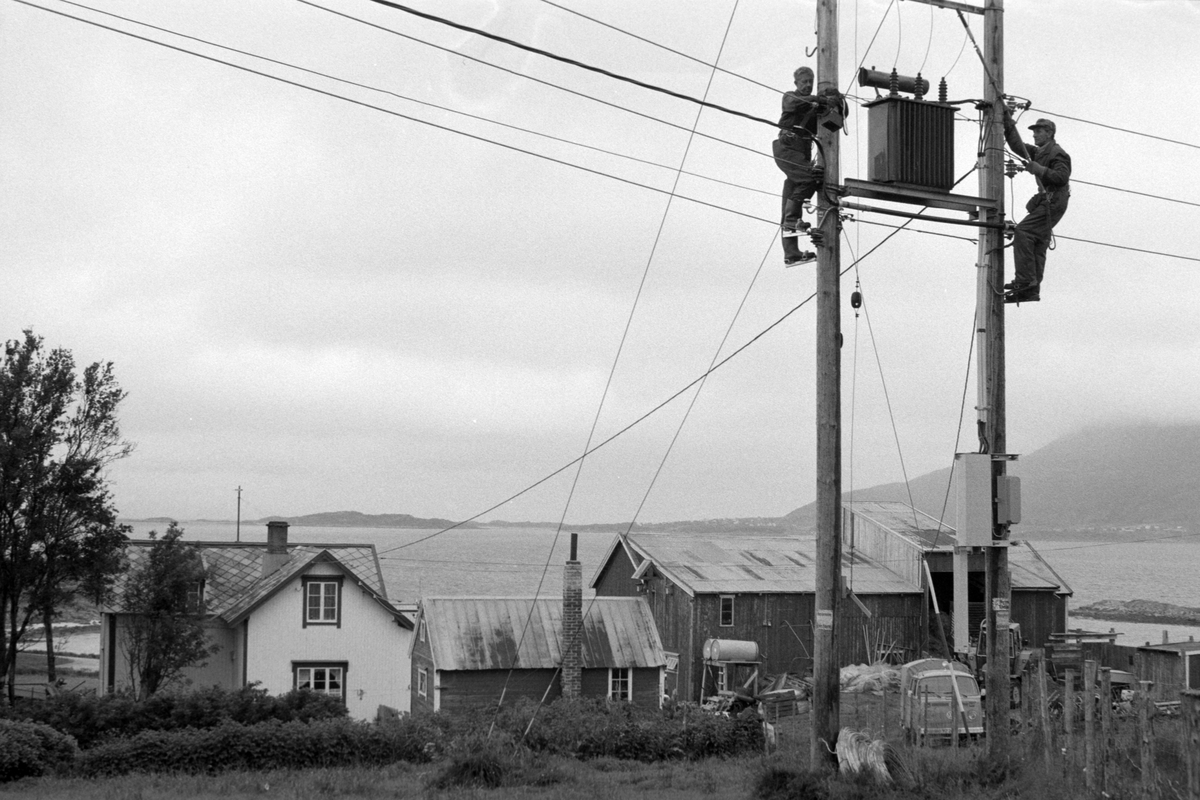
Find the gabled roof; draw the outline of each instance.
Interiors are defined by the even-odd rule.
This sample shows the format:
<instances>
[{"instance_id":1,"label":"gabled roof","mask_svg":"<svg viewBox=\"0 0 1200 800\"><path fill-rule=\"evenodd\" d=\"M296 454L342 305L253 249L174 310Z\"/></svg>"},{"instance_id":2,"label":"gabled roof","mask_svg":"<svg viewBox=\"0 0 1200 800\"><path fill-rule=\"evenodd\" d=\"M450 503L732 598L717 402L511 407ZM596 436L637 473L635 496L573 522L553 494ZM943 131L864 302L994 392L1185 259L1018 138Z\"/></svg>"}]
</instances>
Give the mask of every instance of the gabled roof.
<instances>
[{"instance_id":1,"label":"gabled roof","mask_svg":"<svg viewBox=\"0 0 1200 800\"><path fill-rule=\"evenodd\" d=\"M562 599L551 599L481 597L477 598L425 598L421 604L420 619L424 620L435 667L439 670L552 669L560 667L562 659ZM606 597L583 600L583 667L588 668L611 667L659 667L666 663L660 638L648 605L643 598L623 597Z\"/></svg>"},{"instance_id":2,"label":"gabled roof","mask_svg":"<svg viewBox=\"0 0 1200 800\"><path fill-rule=\"evenodd\" d=\"M400 612L389 602L374 546L369 544L288 544L288 558L279 568L264 577L262 572L266 543L187 542L199 551L205 571L204 597L207 614L231 625L236 624L282 587L317 563L333 564L354 580L390 613L401 617ZM122 602L126 577L148 560L152 541L129 541L125 552L130 565L114 584L113 600L103 611L123 612Z\"/></svg>"},{"instance_id":3,"label":"gabled roof","mask_svg":"<svg viewBox=\"0 0 1200 800\"><path fill-rule=\"evenodd\" d=\"M857 501L843 503L844 508L857 516L871 521L890 533L927 552L952 552L958 541L954 528L900 501ZM1030 543L1024 540L1012 540L1009 550L1009 563L1012 589L1053 591L1059 594L1073 594L1071 588Z\"/></svg>"},{"instance_id":4,"label":"gabled roof","mask_svg":"<svg viewBox=\"0 0 1200 800\"><path fill-rule=\"evenodd\" d=\"M632 554L650 561L656 569L690 595L722 593L815 593L816 540L812 537L783 534L734 534L642 533L626 534L623 544ZM848 554L843 557L843 572L857 594L920 594L922 590L869 558L856 553L852 559ZM602 564L593 584L607 564Z\"/></svg>"}]
</instances>

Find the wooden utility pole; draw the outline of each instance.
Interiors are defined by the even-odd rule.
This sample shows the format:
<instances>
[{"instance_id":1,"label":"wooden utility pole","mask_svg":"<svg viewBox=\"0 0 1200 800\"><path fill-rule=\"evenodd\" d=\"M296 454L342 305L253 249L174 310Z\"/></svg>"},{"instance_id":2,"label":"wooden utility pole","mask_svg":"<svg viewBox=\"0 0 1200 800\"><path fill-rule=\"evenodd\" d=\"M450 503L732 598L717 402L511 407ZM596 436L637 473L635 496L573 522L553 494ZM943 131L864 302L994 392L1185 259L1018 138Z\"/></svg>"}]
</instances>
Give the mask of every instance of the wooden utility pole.
<instances>
[{"instance_id":1,"label":"wooden utility pole","mask_svg":"<svg viewBox=\"0 0 1200 800\"><path fill-rule=\"evenodd\" d=\"M817 191L818 216L812 228L820 233L816 274L817 314L816 349L817 370L816 563L815 577L814 678L811 749L811 763L814 769L821 764L836 766L835 748L840 724L840 687L835 628L841 572L841 481L840 244L840 225L837 205L831 205L824 191ZM828 88L839 91L838 56L838 0L817 0L818 94ZM824 165L824 186L837 186L840 181L839 146L840 132L827 130L823 125L818 128L819 153Z\"/></svg>"},{"instance_id":2,"label":"wooden utility pole","mask_svg":"<svg viewBox=\"0 0 1200 800\"><path fill-rule=\"evenodd\" d=\"M1004 244L1002 231L994 227L980 228L977 279L977 329L980 349L978 377L980 384L979 424L981 444L989 454L1006 453L1005 351L1004 346ZM987 752L994 760L1007 761L1009 750L1009 708L1011 692L1008 663L1011 593L1006 530L998 524L993 539L1005 538L994 546L985 548L987 641L986 712L988 723ZM984 59L985 73L984 146L980 168L980 196L997 202L994 210L981 209L981 221L1000 223L1004 218L1003 53L1003 0L984 0ZM1003 459L993 458L993 483L1004 474L1006 465Z\"/></svg>"}]
</instances>

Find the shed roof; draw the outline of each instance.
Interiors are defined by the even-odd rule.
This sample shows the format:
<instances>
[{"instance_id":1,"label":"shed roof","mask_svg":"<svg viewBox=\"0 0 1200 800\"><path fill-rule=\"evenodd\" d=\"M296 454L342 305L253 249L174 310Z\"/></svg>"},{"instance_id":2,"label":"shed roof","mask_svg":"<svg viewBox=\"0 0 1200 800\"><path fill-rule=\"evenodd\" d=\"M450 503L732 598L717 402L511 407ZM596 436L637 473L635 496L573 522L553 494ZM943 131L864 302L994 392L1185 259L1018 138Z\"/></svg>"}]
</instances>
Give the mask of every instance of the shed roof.
<instances>
[{"instance_id":1,"label":"shed roof","mask_svg":"<svg viewBox=\"0 0 1200 800\"><path fill-rule=\"evenodd\" d=\"M869 520L925 550L951 550L957 543L954 528L914 508L906 503L895 501L855 501L843 503L843 507L855 515Z\"/></svg>"},{"instance_id":2,"label":"shed roof","mask_svg":"<svg viewBox=\"0 0 1200 800\"><path fill-rule=\"evenodd\" d=\"M951 552L958 542L954 528L900 501L857 501L844 503L844 507L856 516L870 520L891 533L928 552ZM1072 594L1071 588L1030 543L1024 540L1012 540L1009 550L1009 562L1012 588L1029 591L1044 590L1064 594Z\"/></svg>"},{"instance_id":3,"label":"shed roof","mask_svg":"<svg viewBox=\"0 0 1200 800\"><path fill-rule=\"evenodd\" d=\"M261 575L266 543L186 542L199 552L205 571L204 595L207 614L233 625L293 578L318 562L335 564L353 578L392 612L399 613L387 600L386 590L373 544L288 544L288 559L279 568L266 576ZM129 541L126 551L128 566L114 583L113 600L103 610L118 613L124 611L122 600L127 577L147 561L153 541Z\"/></svg>"},{"instance_id":4,"label":"shed roof","mask_svg":"<svg viewBox=\"0 0 1200 800\"><path fill-rule=\"evenodd\" d=\"M647 533L639 532L625 535L624 540L637 556L650 560L654 567L690 594L737 593L815 593L816 540L812 537L783 534L733 534ZM919 594L923 590L860 553L843 556L843 572L856 594Z\"/></svg>"},{"instance_id":5,"label":"shed roof","mask_svg":"<svg viewBox=\"0 0 1200 800\"><path fill-rule=\"evenodd\" d=\"M475 598L435 598L422 600L420 614L425 623L435 667L439 670L553 669L562 663L562 600L552 599L479 597ZM629 597L606 597L583 601L583 666L587 668L608 667L659 667L666 663L660 638L648 605L644 599Z\"/></svg>"},{"instance_id":6,"label":"shed roof","mask_svg":"<svg viewBox=\"0 0 1200 800\"><path fill-rule=\"evenodd\" d=\"M1140 650L1147 650L1168 653L1180 655L1194 653L1200 653L1200 642L1189 641L1189 642L1164 643L1160 644L1149 644L1137 647Z\"/></svg>"}]
</instances>

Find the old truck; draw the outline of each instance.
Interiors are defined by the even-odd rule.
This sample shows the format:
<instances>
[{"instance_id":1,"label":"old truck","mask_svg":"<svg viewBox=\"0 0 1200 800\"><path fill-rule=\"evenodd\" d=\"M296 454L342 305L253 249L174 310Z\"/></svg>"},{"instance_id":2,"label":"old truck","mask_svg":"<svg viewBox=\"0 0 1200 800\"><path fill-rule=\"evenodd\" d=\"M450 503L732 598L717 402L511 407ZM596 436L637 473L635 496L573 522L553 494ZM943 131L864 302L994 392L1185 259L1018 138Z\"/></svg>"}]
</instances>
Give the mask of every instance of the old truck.
<instances>
[{"instance_id":1,"label":"old truck","mask_svg":"<svg viewBox=\"0 0 1200 800\"><path fill-rule=\"evenodd\" d=\"M1001 646L1001 654L1010 679L1010 707L1015 708L1020 706L1032 653L1025 645L1019 623L1011 622L1009 626L1007 647ZM983 620L980 624L978 637L970 646L967 656L968 664L979 682L986 685L987 651L988 630L987 621Z\"/></svg>"},{"instance_id":2,"label":"old truck","mask_svg":"<svg viewBox=\"0 0 1200 800\"><path fill-rule=\"evenodd\" d=\"M984 713L978 684L967 666L958 662L929 658L909 662L901 667L901 726L909 744L923 744L941 741L952 742L954 737L976 739L984 735Z\"/></svg>"}]
</instances>

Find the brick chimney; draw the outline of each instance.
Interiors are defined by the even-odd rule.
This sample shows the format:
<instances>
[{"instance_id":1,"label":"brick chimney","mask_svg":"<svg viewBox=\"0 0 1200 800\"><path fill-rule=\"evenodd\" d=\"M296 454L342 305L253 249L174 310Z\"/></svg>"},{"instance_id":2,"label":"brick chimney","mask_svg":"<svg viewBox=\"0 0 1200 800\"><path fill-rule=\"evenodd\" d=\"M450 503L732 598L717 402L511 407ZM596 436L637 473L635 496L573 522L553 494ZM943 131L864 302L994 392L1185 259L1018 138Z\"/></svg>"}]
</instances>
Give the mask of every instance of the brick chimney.
<instances>
[{"instance_id":1,"label":"brick chimney","mask_svg":"<svg viewBox=\"0 0 1200 800\"><path fill-rule=\"evenodd\" d=\"M288 533L289 523L285 521L268 521L267 526L267 546L262 563L262 576L265 577L275 572L288 561Z\"/></svg>"},{"instance_id":2,"label":"brick chimney","mask_svg":"<svg viewBox=\"0 0 1200 800\"><path fill-rule=\"evenodd\" d=\"M582 565L577 559L577 533L571 533L570 559L566 563L564 573L563 604L563 626L562 693L565 698L580 698L582 691Z\"/></svg>"}]
</instances>

